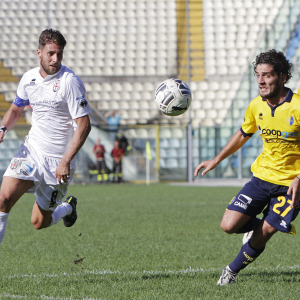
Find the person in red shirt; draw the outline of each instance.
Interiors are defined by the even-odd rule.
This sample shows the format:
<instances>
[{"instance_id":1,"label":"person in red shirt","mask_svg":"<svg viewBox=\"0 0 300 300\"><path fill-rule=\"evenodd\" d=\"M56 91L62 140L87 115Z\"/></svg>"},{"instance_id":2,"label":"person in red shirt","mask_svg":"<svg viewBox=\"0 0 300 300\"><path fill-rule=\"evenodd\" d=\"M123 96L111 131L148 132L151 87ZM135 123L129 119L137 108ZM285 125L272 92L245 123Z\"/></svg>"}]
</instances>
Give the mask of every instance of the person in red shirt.
<instances>
[{"instance_id":1,"label":"person in red shirt","mask_svg":"<svg viewBox=\"0 0 300 300\"><path fill-rule=\"evenodd\" d=\"M99 182L103 182L101 181L104 180L104 182L108 182L108 175L106 171L105 156L104 158L105 149L103 145L101 145L99 137L96 141L96 145L94 147L94 152L96 156L96 166L98 171L98 175L97 178Z\"/></svg>"},{"instance_id":2,"label":"person in red shirt","mask_svg":"<svg viewBox=\"0 0 300 300\"><path fill-rule=\"evenodd\" d=\"M112 150L111 154L113 158L113 163L112 178L112 182L115 182L115 177L116 171L118 168L118 182L119 184L122 180L122 158L124 155L124 149L119 146L119 141L117 140L116 139L114 143L114 147Z\"/></svg>"}]
</instances>

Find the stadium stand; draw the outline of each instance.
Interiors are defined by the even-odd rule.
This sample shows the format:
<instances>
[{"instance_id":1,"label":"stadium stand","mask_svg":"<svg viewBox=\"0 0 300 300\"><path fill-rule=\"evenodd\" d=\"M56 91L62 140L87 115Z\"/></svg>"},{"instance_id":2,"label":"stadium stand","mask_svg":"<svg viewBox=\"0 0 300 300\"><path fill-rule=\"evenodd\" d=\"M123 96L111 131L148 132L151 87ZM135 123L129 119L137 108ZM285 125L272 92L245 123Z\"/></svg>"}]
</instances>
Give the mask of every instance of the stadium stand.
<instances>
[{"instance_id":1,"label":"stadium stand","mask_svg":"<svg viewBox=\"0 0 300 300\"><path fill-rule=\"evenodd\" d=\"M160 119L165 123L185 124L189 121L187 114L175 119L159 115L153 103L153 95L155 88L162 79L177 76L186 79L186 23L185 0L151 0L147 1L121 0L90 0L12 1L4 0L0 14L1 37L0 58L6 68L12 69L13 75L20 77L27 70L37 65L38 61L35 54L37 36L44 27L58 28L65 35L68 43L65 52L65 64L75 71L91 87L87 88L89 100L93 101L100 110L106 111L118 107L125 111L121 119L122 125L141 123L145 124ZM193 125L211 126L222 123L230 106L237 88L236 82L240 80L250 58L250 53L256 46L261 30L264 26L271 25L283 1L275 0L252 1L228 0L192 0L190 5L189 21L190 31L189 35L191 48L191 84L194 100ZM136 85L123 96L124 85ZM129 105L128 100L142 100L137 106ZM206 108L202 105L208 98L212 103L211 108ZM270 8L266 17L265 10L259 9L260 5ZM208 90L202 88L202 83L210 83ZM119 89L111 86L115 83L119 83ZM28 49L25 59L24 46ZM218 100L224 101L221 107ZM211 111L216 108L215 113Z\"/></svg>"},{"instance_id":2,"label":"stadium stand","mask_svg":"<svg viewBox=\"0 0 300 300\"><path fill-rule=\"evenodd\" d=\"M38 60L36 56L37 38L41 31L47 27L58 29L66 36L67 44L63 63L76 72L85 83L88 98L103 114L114 109L121 112L121 125L150 124L175 124L174 132L161 130L161 149L165 144L174 149L185 140L186 132L178 126L186 126L191 115L193 128L220 126L224 128L241 125L244 110L250 98L255 96L257 92L248 79L250 75L249 64L253 59L256 51L265 50L265 31L269 28L269 48L286 51L292 62L300 62L299 34L295 29L298 22L300 7L299 1L267 0L190 0L188 17L186 13L185 0L2 0L0 14L0 97L1 113L7 109L7 103L14 99L17 83L24 72L38 65ZM191 72L190 85L193 95L193 100L190 112L175 118L164 116L157 111L153 101L155 89L162 80L172 77L177 77L187 81L187 36L190 42L190 56ZM153 134L153 127L144 131L135 130L125 132L128 136L145 138ZM183 156L177 152L177 160L175 165L172 157L160 165L165 167L186 166L186 161L178 158ZM204 159L214 146L206 146L202 150ZM290 86L295 90L298 86L300 78L295 77ZM195 149L194 158L199 157L199 151ZM293 10L286 6L288 2L293 4ZM199 148L199 141L195 138L195 147ZM295 31L291 42L289 33ZM211 141L207 140L205 145L211 145ZM189 30L187 34L187 16Z\"/></svg>"}]
</instances>

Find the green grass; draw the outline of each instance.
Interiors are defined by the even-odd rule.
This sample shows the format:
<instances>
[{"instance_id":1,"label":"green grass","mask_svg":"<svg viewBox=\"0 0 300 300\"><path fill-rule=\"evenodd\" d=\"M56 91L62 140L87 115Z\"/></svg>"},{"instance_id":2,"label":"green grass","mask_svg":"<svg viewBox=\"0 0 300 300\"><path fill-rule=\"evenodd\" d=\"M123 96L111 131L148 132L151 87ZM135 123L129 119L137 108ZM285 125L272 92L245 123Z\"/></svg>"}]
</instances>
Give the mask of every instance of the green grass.
<instances>
[{"instance_id":1,"label":"green grass","mask_svg":"<svg viewBox=\"0 0 300 300\"><path fill-rule=\"evenodd\" d=\"M31 208L35 200L33 195L24 195L11 212L5 237L0 247L1 266L0 299L173 299L298 299L300 287L299 237L278 233L270 240L264 253L250 266L241 272L235 284L219 288L216 283L224 266L232 261L240 250L242 235L226 235L219 226L224 211L228 203L240 188L202 187L178 187L165 184L149 185L125 185L104 185L70 186L69 193L78 197L78 220L72 228L65 228L62 222L50 228L36 231L30 223ZM299 228L299 219L294 224ZM77 263L73 262L82 259Z\"/></svg>"}]
</instances>

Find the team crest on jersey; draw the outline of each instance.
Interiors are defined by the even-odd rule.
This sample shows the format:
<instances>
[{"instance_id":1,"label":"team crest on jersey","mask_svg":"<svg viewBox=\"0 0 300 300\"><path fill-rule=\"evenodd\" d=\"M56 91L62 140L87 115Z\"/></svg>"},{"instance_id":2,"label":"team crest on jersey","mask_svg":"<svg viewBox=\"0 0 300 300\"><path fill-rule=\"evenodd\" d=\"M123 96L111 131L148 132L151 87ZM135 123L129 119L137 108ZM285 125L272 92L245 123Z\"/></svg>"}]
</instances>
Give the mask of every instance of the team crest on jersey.
<instances>
[{"instance_id":1,"label":"team crest on jersey","mask_svg":"<svg viewBox=\"0 0 300 300\"><path fill-rule=\"evenodd\" d=\"M259 119L262 120L263 120L263 114L261 112L259 115Z\"/></svg>"},{"instance_id":2,"label":"team crest on jersey","mask_svg":"<svg viewBox=\"0 0 300 300\"><path fill-rule=\"evenodd\" d=\"M60 80L55 80L53 87L53 91L56 92L60 89Z\"/></svg>"},{"instance_id":3,"label":"team crest on jersey","mask_svg":"<svg viewBox=\"0 0 300 300\"><path fill-rule=\"evenodd\" d=\"M294 121L294 119L291 115L291 117L288 117L287 120L286 119L288 125L293 125Z\"/></svg>"}]
</instances>

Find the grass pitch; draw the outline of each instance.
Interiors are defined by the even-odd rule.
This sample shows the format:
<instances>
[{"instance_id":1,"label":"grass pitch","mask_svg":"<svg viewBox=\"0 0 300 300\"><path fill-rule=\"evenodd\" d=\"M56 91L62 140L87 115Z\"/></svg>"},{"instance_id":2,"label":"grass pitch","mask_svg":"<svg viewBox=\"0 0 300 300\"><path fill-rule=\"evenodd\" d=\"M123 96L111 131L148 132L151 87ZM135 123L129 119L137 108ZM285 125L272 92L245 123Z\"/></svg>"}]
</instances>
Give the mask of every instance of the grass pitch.
<instances>
[{"instance_id":1,"label":"grass pitch","mask_svg":"<svg viewBox=\"0 0 300 300\"><path fill-rule=\"evenodd\" d=\"M233 260L239 251L242 244L242 235L226 235L219 227L220 220L228 203L240 188L220 187L178 187L165 184L146 185L102 185L70 186L69 194L78 197L78 220L72 228L65 228L62 222L50 228L38 231L33 228L30 222L31 209L35 200L33 195L26 195L15 205L9 217L7 231L0 248L1 266L0 299L241 299L298 299L300 290L299 233L295 236L279 233L272 238L263 254L251 266L240 273L235 284L219 288L216 283L224 267ZM300 233L299 219L294 222Z\"/></svg>"}]
</instances>

